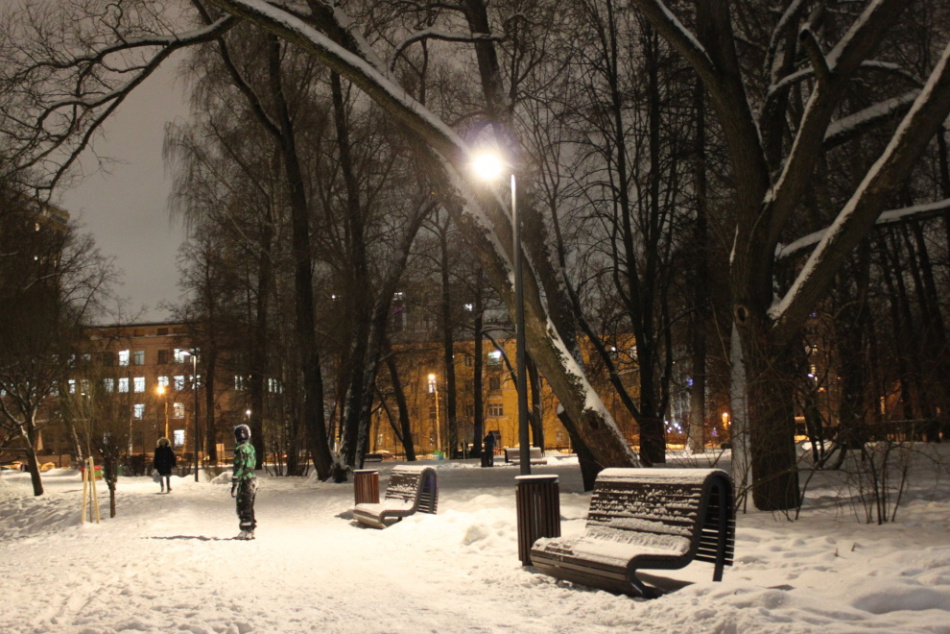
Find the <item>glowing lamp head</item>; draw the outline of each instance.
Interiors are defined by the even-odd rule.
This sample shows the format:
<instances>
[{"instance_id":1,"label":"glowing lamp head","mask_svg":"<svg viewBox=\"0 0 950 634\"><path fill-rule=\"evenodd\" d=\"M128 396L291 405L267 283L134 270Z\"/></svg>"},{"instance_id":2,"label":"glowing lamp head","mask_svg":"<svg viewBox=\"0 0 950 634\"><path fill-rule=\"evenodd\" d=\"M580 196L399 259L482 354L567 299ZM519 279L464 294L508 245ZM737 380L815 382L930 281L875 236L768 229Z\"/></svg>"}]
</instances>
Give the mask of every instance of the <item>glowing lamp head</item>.
<instances>
[{"instance_id":1,"label":"glowing lamp head","mask_svg":"<svg viewBox=\"0 0 950 634\"><path fill-rule=\"evenodd\" d=\"M505 167L505 163L498 155L488 152L481 152L476 154L472 162L472 168L476 175L483 180L489 181L497 179L503 172Z\"/></svg>"}]
</instances>

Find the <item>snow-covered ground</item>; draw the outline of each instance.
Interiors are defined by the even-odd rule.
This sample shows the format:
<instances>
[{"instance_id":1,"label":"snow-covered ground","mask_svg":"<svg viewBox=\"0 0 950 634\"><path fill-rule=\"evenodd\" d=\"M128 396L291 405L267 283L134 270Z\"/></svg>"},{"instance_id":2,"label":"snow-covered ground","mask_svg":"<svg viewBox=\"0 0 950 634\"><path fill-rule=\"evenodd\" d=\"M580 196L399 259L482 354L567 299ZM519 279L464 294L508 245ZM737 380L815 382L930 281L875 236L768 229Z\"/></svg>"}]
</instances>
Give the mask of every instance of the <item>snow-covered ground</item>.
<instances>
[{"instance_id":1,"label":"snow-covered ground","mask_svg":"<svg viewBox=\"0 0 950 634\"><path fill-rule=\"evenodd\" d=\"M33 498L27 474L4 472L0 479L0 633L110 634L120 632L260 633L487 632L538 633L563 632L750 633L950 632L950 447L924 447L927 452L943 451L942 465L926 464L906 494L895 523L872 527L855 520L854 507L834 502L845 490L838 474L820 474L808 482L809 495L800 519L792 522L780 515L755 512L738 516L736 562L720 583L712 583L712 565L699 562L666 575L696 583L653 601L636 600L561 582L520 565L517 554L514 484L517 467L477 468L474 463L437 462L440 495L438 515L417 514L385 530L363 529L349 518L354 486L265 476L257 499L258 539L248 542L231 540L238 528L226 474L211 483L173 477L173 492L163 496L150 478L120 478L116 518L109 519L106 488L100 484L101 524L81 523L82 483L77 471L62 470L45 473L46 495ZM534 469L535 473L559 473L563 535L581 533L590 494L582 493L576 461L568 457ZM394 462L379 465L384 486Z\"/></svg>"}]
</instances>

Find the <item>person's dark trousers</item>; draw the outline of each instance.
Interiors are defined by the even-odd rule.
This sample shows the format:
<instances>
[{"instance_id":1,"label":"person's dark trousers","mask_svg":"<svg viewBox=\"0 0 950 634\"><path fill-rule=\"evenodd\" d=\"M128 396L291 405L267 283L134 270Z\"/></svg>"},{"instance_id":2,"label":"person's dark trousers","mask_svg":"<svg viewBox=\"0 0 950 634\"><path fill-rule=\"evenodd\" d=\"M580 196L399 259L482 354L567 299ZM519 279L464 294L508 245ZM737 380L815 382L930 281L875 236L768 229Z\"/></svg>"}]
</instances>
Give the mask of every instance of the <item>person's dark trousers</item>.
<instances>
[{"instance_id":1,"label":"person's dark trousers","mask_svg":"<svg viewBox=\"0 0 950 634\"><path fill-rule=\"evenodd\" d=\"M236 499L236 508L240 523L240 529L243 531L254 531L256 527L256 522L254 510L254 505L257 487L257 478L252 478L241 482L238 487Z\"/></svg>"}]
</instances>

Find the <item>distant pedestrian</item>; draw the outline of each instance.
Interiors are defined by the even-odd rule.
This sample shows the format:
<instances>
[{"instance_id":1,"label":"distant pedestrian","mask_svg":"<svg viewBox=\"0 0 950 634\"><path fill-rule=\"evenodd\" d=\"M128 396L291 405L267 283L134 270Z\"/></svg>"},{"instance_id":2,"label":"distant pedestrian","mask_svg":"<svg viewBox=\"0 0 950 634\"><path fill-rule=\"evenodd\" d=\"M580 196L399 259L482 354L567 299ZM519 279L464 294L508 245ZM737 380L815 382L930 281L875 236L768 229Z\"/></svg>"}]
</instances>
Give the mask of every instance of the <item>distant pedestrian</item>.
<instances>
[{"instance_id":1,"label":"distant pedestrian","mask_svg":"<svg viewBox=\"0 0 950 634\"><path fill-rule=\"evenodd\" d=\"M163 437L159 439L154 454L153 464L154 468L158 473L161 487L161 492L171 493L170 479L171 469L177 465L177 459L168 439Z\"/></svg>"},{"instance_id":2,"label":"distant pedestrian","mask_svg":"<svg viewBox=\"0 0 950 634\"><path fill-rule=\"evenodd\" d=\"M231 496L236 499L236 509L239 520L240 533L235 539L244 540L253 540L256 523L254 511L254 505L257 487L257 479L254 473L256 465L256 451L250 442L251 430L247 425L242 424L235 427L234 432L236 444L234 451L234 464L232 478Z\"/></svg>"},{"instance_id":3,"label":"distant pedestrian","mask_svg":"<svg viewBox=\"0 0 950 634\"><path fill-rule=\"evenodd\" d=\"M484 466L493 467L493 463L495 444L495 435L490 431L485 437L483 441L485 459L483 462Z\"/></svg>"}]
</instances>

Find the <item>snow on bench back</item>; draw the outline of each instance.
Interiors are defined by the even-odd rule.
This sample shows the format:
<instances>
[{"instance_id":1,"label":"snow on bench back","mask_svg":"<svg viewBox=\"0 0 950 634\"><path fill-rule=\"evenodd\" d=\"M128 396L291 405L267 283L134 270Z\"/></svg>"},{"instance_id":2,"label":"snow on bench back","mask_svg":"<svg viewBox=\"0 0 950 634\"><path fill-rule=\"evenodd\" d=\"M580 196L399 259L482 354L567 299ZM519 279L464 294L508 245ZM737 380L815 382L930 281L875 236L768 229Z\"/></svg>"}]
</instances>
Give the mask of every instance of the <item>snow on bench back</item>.
<instances>
[{"instance_id":1,"label":"snow on bench back","mask_svg":"<svg viewBox=\"0 0 950 634\"><path fill-rule=\"evenodd\" d=\"M587 534L596 538L621 543L641 545L685 554L690 550L693 540L698 537L702 495L706 479L716 474L726 473L715 469L633 469L609 468L598 474L591 500L587 523Z\"/></svg>"},{"instance_id":2,"label":"snow on bench back","mask_svg":"<svg viewBox=\"0 0 950 634\"><path fill-rule=\"evenodd\" d=\"M387 488L385 497L388 499L412 500L414 501L422 484L421 480L426 467L422 466L408 465L405 466L401 465L393 469Z\"/></svg>"}]
</instances>

